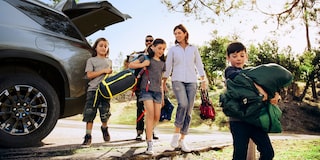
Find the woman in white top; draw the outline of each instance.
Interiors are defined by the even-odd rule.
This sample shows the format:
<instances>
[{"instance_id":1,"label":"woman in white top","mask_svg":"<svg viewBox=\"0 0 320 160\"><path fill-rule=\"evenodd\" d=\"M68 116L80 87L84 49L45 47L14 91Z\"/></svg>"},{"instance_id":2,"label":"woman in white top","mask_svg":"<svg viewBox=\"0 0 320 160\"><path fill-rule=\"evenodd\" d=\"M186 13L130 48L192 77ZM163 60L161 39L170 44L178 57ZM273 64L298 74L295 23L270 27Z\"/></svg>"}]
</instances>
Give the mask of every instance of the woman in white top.
<instances>
[{"instance_id":1,"label":"woman in white top","mask_svg":"<svg viewBox=\"0 0 320 160\"><path fill-rule=\"evenodd\" d=\"M204 67L199 53L198 48L188 43L189 34L185 27L181 23L180 25L175 26L173 31L176 39L175 42L176 45L170 48L167 55L166 62L166 70L163 77L164 83L162 84L166 84L167 77L171 76L172 86L175 95L178 102L178 105L174 124L175 126L175 132L170 143L173 148L181 147L184 152L189 152L191 151L184 141L185 136L188 132L191 120L191 115L197 90L197 82L198 76L200 76L201 84L201 89L206 89L205 80L204 81L205 76ZM168 91L166 85L163 85L164 91Z\"/></svg>"}]
</instances>

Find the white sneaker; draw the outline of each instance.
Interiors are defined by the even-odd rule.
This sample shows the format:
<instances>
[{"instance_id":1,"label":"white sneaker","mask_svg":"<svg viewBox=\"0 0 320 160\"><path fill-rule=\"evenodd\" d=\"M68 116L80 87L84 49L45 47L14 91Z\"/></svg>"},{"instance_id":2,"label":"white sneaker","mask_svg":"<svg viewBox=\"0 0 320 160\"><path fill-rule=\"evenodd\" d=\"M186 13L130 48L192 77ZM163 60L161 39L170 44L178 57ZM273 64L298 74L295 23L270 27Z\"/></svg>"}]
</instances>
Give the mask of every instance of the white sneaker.
<instances>
[{"instance_id":1,"label":"white sneaker","mask_svg":"<svg viewBox=\"0 0 320 160\"><path fill-rule=\"evenodd\" d=\"M179 143L181 147L181 150L185 152L191 152L191 150L184 141L185 140L180 140Z\"/></svg>"},{"instance_id":2,"label":"white sneaker","mask_svg":"<svg viewBox=\"0 0 320 160\"><path fill-rule=\"evenodd\" d=\"M153 142L152 141L148 141L147 144L148 146L146 151L144 152L149 155L153 155L154 154L153 147Z\"/></svg>"},{"instance_id":3,"label":"white sneaker","mask_svg":"<svg viewBox=\"0 0 320 160\"><path fill-rule=\"evenodd\" d=\"M180 134L179 133L175 133L173 136L170 144L172 148L176 148L179 147L179 142Z\"/></svg>"}]
</instances>

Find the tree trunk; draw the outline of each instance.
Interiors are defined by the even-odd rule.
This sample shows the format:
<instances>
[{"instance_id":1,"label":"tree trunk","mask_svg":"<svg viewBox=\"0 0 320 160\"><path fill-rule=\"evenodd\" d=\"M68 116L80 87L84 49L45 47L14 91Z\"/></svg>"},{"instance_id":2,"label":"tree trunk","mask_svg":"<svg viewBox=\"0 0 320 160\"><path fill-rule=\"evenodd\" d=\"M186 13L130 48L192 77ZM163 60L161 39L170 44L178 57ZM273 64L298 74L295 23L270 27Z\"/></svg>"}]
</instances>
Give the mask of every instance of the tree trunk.
<instances>
[{"instance_id":1,"label":"tree trunk","mask_svg":"<svg viewBox=\"0 0 320 160\"><path fill-rule=\"evenodd\" d=\"M298 97L294 100L296 100L301 102L305 96L308 88L309 88L310 82L309 78L306 83L305 87L302 94Z\"/></svg>"},{"instance_id":2,"label":"tree trunk","mask_svg":"<svg viewBox=\"0 0 320 160\"><path fill-rule=\"evenodd\" d=\"M302 96L301 94L297 100L301 102L305 96L309 87L309 86L311 82L312 88L312 93L314 97L314 93L315 91L315 95L317 98L315 87L314 76L315 78L315 71L313 70L308 77L306 84L306 85L302 94ZM314 86L314 91L313 89Z\"/></svg>"},{"instance_id":3,"label":"tree trunk","mask_svg":"<svg viewBox=\"0 0 320 160\"><path fill-rule=\"evenodd\" d=\"M317 100L318 98L316 90L316 87L314 79L311 80L312 93L313 99Z\"/></svg>"}]
</instances>

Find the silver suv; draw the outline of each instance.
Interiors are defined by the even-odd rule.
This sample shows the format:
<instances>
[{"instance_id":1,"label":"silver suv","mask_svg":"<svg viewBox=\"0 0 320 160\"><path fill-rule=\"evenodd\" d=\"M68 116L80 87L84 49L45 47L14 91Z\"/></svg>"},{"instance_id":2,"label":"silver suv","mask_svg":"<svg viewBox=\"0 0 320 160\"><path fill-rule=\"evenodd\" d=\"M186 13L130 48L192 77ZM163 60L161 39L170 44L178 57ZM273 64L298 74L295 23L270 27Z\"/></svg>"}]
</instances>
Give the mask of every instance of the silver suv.
<instances>
[{"instance_id":1,"label":"silver suv","mask_svg":"<svg viewBox=\"0 0 320 160\"><path fill-rule=\"evenodd\" d=\"M31 0L0 0L0 7L0 51L0 146L5 147L24 147L36 145L52 131L58 119L82 113L85 102L86 85L87 81L84 77L84 69L86 64L86 60L91 56L92 50L85 37L108 26L128 19L130 16L122 13L115 8L109 2L104 1L76 4L74 0L63 0L58 4L51 7L39 1Z\"/></svg>"}]
</instances>

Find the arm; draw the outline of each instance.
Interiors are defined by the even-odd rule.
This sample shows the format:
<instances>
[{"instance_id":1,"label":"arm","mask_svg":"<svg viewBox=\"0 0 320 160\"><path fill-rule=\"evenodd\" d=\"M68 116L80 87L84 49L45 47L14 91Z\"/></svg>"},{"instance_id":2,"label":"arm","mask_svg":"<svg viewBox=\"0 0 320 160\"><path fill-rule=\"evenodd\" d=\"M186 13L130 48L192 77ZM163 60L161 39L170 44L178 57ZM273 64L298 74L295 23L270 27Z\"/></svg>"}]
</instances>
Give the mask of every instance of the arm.
<instances>
[{"instance_id":1,"label":"arm","mask_svg":"<svg viewBox=\"0 0 320 160\"><path fill-rule=\"evenodd\" d=\"M279 93L277 91L274 96L274 98L270 99L270 103L274 105L277 105L278 103L281 99L281 97Z\"/></svg>"},{"instance_id":2,"label":"arm","mask_svg":"<svg viewBox=\"0 0 320 160\"><path fill-rule=\"evenodd\" d=\"M268 99L268 95L263 89L263 88L255 83L254 84L257 89L258 89L259 93L263 95L263 100L261 101L266 101ZM281 97L278 92L275 92L275 94L273 98L271 100L270 98L270 103L274 105L277 105L279 101L280 99L281 101Z\"/></svg>"},{"instance_id":3,"label":"arm","mask_svg":"<svg viewBox=\"0 0 320 160\"><path fill-rule=\"evenodd\" d=\"M200 76L201 88L202 90L206 90L207 87L205 77L204 65L203 65L200 54L199 53L198 49L196 49L195 58L196 58L195 63L196 66Z\"/></svg>"},{"instance_id":4,"label":"arm","mask_svg":"<svg viewBox=\"0 0 320 160\"><path fill-rule=\"evenodd\" d=\"M109 67L96 71L94 71L94 66L93 62L94 63L90 57L87 61L86 68L85 70L87 78L89 79L93 79L100 76L100 75L107 74L111 74L112 72L112 61L107 62L109 63Z\"/></svg>"},{"instance_id":5,"label":"arm","mask_svg":"<svg viewBox=\"0 0 320 160\"><path fill-rule=\"evenodd\" d=\"M204 66L199 52L197 48L196 47L195 54L195 65L197 69L200 76L201 76L201 80L204 80L205 73L204 68Z\"/></svg>"},{"instance_id":6,"label":"arm","mask_svg":"<svg viewBox=\"0 0 320 160\"><path fill-rule=\"evenodd\" d=\"M164 96L165 96L165 92L163 87L166 83L165 84L162 78L162 80L161 83L162 81L161 87L162 99L162 103L161 108L165 105Z\"/></svg>"},{"instance_id":7,"label":"arm","mask_svg":"<svg viewBox=\"0 0 320 160\"><path fill-rule=\"evenodd\" d=\"M266 101L268 98L268 94L264 91L262 87L255 83L254 84L255 86L259 92L259 93L263 95L263 97L262 101Z\"/></svg>"},{"instance_id":8,"label":"arm","mask_svg":"<svg viewBox=\"0 0 320 160\"><path fill-rule=\"evenodd\" d=\"M142 68L150 65L150 60L145 60L142 62L141 63L139 59L138 59L134 61L129 63L128 66L129 68L133 69Z\"/></svg>"},{"instance_id":9,"label":"arm","mask_svg":"<svg viewBox=\"0 0 320 160\"><path fill-rule=\"evenodd\" d=\"M200 82L201 88L202 90L206 90L207 88L206 81L204 76L201 76L200 78Z\"/></svg>"},{"instance_id":10,"label":"arm","mask_svg":"<svg viewBox=\"0 0 320 160\"><path fill-rule=\"evenodd\" d=\"M165 77L165 81L163 82L166 82L166 79L170 76L172 72L173 62L173 53L171 48L167 54L166 60L165 62L166 70L164 74L163 75L163 80Z\"/></svg>"},{"instance_id":11,"label":"arm","mask_svg":"<svg viewBox=\"0 0 320 160\"><path fill-rule=\"evenodd\" d=\"M168 78L164 77L162 79L162 90L165 92L169 91L168 90L166 85L167 81L167 79Z\"/></svg>"}]
</instances>

